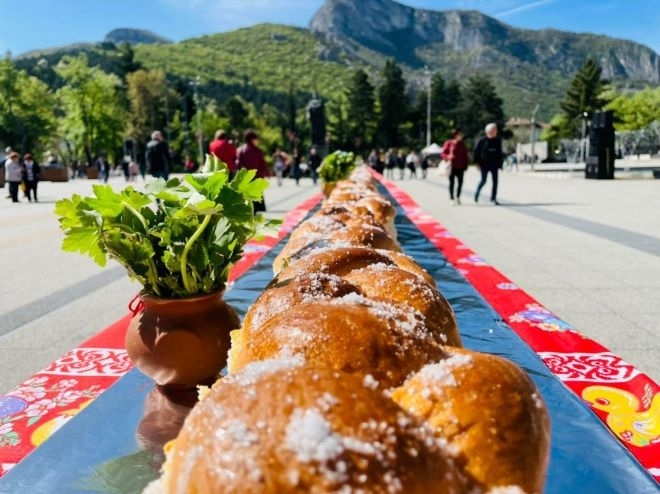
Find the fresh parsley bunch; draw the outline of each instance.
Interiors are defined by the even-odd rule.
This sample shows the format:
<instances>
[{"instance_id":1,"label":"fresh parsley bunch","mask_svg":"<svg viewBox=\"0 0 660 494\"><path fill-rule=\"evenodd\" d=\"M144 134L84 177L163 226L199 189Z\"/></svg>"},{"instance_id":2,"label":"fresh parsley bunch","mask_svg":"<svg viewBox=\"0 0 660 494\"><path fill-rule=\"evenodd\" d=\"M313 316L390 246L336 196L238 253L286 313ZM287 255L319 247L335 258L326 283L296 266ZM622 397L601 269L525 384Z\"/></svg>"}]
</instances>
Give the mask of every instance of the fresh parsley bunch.
<instances>
[{"instance_id":1,"label":"fresh parsley bunch","mask_svg":"<svg viewBox=\"0 0 660 494\"><path fill-rule=\"evenodd\" d=\"M130 277L142 284L144 294L167 298L182 298L212 293L221 289L226 282L231 266L241 258L244 246L249 239L274 233L281 220L266 220L262 214L255 215L253 203L262 199L264 190L268 187L268 181L255 178L256 171L241 169L231 181L228 168L215 157L207 156L206 173L187 175L184 179L156 180L148 184L144 193L129 187L117 193L108 185L94 185L94 197L75 196L57 201L55 210L64 234L63 251L87 254L98 264L104 266L109 258L115 259L126 268Z\"/></svg>"},{"instance_id":2,"label":"fresh parsley bunch","mask_svg":"<svg viewBox=\"0 0 660 494\"><path fill-rule=\"evenodd\" d=\"M355 167L355 155L351 152L347 152L338 150L326 156L318 170L318 173L321 180L327 183L332 182L336 182L347 178Z\"/></svg>"}]
</instances>

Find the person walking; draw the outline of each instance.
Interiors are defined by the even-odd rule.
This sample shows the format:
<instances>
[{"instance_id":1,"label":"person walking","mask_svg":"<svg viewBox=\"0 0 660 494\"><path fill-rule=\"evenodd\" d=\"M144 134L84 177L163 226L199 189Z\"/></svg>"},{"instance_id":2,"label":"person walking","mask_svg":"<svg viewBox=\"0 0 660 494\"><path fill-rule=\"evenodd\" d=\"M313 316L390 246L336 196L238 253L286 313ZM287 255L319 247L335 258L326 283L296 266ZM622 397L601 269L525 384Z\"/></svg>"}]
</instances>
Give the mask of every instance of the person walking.
<instances>
[{"instance_id":1,"label":"person walking","mask_svg":"<svg viewBox=\"0 0 660 494\"><path fill-rule=\"evenodd\" d=\"M410 178L417 178L417 173L416 171L419 166L419 157L417 153L412 149L406 157L406 165L410 172Z\"/></svg>"},{"instance_id":2,"label":"person walking","mask_svg":"<svg viewBox=\"0 0 660 494\"><path fill-rule=\"evenodd\" d=\"M424 154L420 165L422 172L422 179L426 179L427 177L428 169L430 166L430 161L428 155Z\"/></svg>"},{"instance_id":3,"label":"person walking","mask_svg":"<svg viewBox=\"0 0 660 494\"><path fill-rule=\"evenodd\" d=\"M209 145L209 153L213 155L229 167L230 176L234 175L236 171L236 165L237 151L235 147L230 141L226 131L221 129L216 131L214 139Z\"/></svg>"},{"instance_id":4,"label":"person walking","mask_svg":"<svg viewBox=\"0 0 660 494\"><path fill-rule=\"evenodd\" d=\"M496 123L489 123L485 128L485 135L479 139L475 147L473 159L479 166L481 173L481 179L478 185L474 198L475 202L479 202L479 195L487 180L488 172L492 177L492 189L490 202L494 205L500 205L497 200L498 178L498 174L503 165L503 161L502 142L498 135L498 129Z\"/></svg>"},{"instance_id":5,"label":"person walking","mask_svg":"<svg viewBox=\"0 0 660 494\"><path fill-rule=\"evenodd\" d=\"M171 161L169 148L164 139L161 131L155 130L157 131L152 132L151 139L147 146L145 157L149 172L153 177L168 180L169 174L171 170Z\"/></svg>"},{"instance_id":6,"label":"person walking","mask_svg":"<svg viewBox=\"0 0 660 494\"><path fill-rule=\"evenodd\" d=\"M275 172L277 179L278 186L282 186L283 181L283 177L285 168L288 161L288 155L282 151L282 149L278 147L272 157L274 165Z\"/></svg>"},{"instance_id":7,"label":"person walking","mask_svg":"<svg viewBox=\"0 0 660 494\"><path fill-rule=\"evenodd\" d=\"M318 178L318 169L322 163L322 159L318 152L316 146L313 146L310 151L310 154L308 158L308 166L310 171L310 175L313 181L314 185L316 185Z\"/></svg>"},{"instance_id":8,"label":"person walking","mask_svg":"<svg viewBox=\"0 0 660 494\"><path fill-rule=\"evenodd\" d=\"M4 164L5 180L8 184L9 190L9 198L15 203L19 202L19 191L20 185L23 179L23 169L19 160L19 154L13 150L9 155Z\"/></svg>"},{"instance_id":9,"label":"person walking","mask_svg":"<svg viewBox=\"0 0 660 494\"><path fill-rule=\"evenodd\" d=\"M36 162L34 162L30 153L26 153L24 156L23 169L23 181L25 185L25 192L27 199L32 203L32 196L35 202L38 202L37 187L40 176L41 168Z\"/></svg>"},{"instance_id":10,"label":"person walking","mask_svg":"<svg viewBox=\"0 0 660 494\"><path fill-rule=\"evenodd\" d=\"M237 150L237 165L239 169L243 168L252 170L256 170L256 178L267 178L271 175L266 163L263 152L258 148L259 140L259 136L253 129L247 129L244 134L244 139L245 143ZM266 208L264 200L254 203L254 212L265 212Z\"/></svg>"},{"instance_id":11,"label":"person walking","mask_svg":"<svg viewBox=\"0 0 660 494\"><path fill-rule=\"evenodd\" d=\"M399 149L397 153L396 162L397 162L397 166L399 170L399 176L400 180L404 180L405 178L406 160L404 152L402 149Z\"/></svg>"},{"instance_id":12,"label":"person walking","mask_svg":"<svg viewBox=\"0 0 660 494\"><path fill-rule=\"evenodd\" d=\"M110 165L106 157L105 153L100 153L100 154L96 162L96 166L99 172L99 179L103 180L104 183L107 183L109 178L110 172Z\"/></svg>"},{"instance_id":13,"label":"person walking","mask_svg":"<svg viewBox=\"0 0 660 494\"><path fill-rule=\"evenodd\" d=\"M463 139L464 137L461 130L457 128L452 130L450 139L445 142L442 148L441 155L443 159L450 162L449 188L450 200L452 205L461 205L460 198L463 186L464 174L467 169L469 162L469 155ZM454 192L456 182L457 184L456 195Z\"/></svg>"},{"instance_id":14,"label":"person walking","mask_svg":"<svg viewBox=\"0 0 660 494\"><path fill-rule=\"evenodd\" d=\"M297 148L294 148L293 153L291 160L291 169L292 177L295 181L298 187L301 176L301 157L299 152Z\"/></svg>"},{"instance_id":15,"label":"person walking","mask_svg":"<svg viewBox=\"0 0 660 494\"><path fill-rule=\"evenodd\" d=\"M391 148L386 152L384 161L386 169L385 172L386 179L394 180L394 170L397 165L397 158L394 149Z\"/></svg>"}]
</instances>

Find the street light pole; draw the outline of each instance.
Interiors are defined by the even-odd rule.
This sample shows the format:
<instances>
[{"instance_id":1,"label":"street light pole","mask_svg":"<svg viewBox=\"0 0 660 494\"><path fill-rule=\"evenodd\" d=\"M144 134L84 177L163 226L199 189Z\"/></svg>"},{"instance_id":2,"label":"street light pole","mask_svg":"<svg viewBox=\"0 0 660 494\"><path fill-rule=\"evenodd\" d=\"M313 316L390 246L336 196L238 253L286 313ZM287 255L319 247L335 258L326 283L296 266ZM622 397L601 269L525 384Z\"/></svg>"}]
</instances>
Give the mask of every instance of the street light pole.
<instances>
[{"instance_id":1,"label":"street light pole","mask_svg":"<svg viewBox=\"0 0 660 494\"><path fill-rule=\"evenodd\" d=\"M189 83L194 86L194 97L196 108L197 132L197 136L199 155L199 165L201 168L204 164L203 134L201 118L201 112L199 94L198 88L200 83L200 76L196 76L194 80Z\"/></svg>"},{"instance_id":2,"label":"street light pole","mask_svg":"<svg viewBox=\"0 0 660 494\"><path fill-rule=\"evenodd\" d=\"M582 115L582 127L580 145L580 155L581 163L586 163L586 151L585 147L586 131L586 126L588 117L588 113L584 112Z\"/></svg>"},{"instance_id":3,"label":"street light pole","mask_svg":"<svg viewBox=\"0 0 660 494\"><path fill-rule=\"evenodd\" d=\"M427 66L425 72L427 81L427 118L426 141L426 147L430 146L431 142L431 109L432 87L432 79L431 74Z\"/></svg>"},{"instance_id":4,"label":"street light pole","mask_svg":"<svg viewBox=\"0 0 660 494\"><path fill-rule=\"evenodd\" d=\"M536 130L536 115L540 108L540 104L536 104L536 105L532 113L531 122L531 151L530 149L531 157L531 171L534 172L535 162L535 152Z\"/></svg>"}]
</instances>

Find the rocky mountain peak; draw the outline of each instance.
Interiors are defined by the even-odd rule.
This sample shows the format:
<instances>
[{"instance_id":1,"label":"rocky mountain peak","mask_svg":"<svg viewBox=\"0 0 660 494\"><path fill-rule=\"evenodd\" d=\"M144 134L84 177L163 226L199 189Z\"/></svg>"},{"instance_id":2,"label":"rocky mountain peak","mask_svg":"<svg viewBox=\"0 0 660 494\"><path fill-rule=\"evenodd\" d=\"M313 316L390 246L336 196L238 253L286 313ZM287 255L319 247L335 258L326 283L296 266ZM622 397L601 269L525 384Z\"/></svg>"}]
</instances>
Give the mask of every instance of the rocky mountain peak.
<instances>
[{"instance_id":1,"label":"rocky mountain peak","mask_svg":"<svg viewBox=\"0 0 660 494\"><path fill-rule=\"evenodd\" d=\"M104 41L113 43L117 45L124 43L135 44L145 44L170 43L171 41L148 30L129 28L120 28L110 31L105 37Z\"/></svg>"},{"instance_id":2,"label":"rocky mountain peak","mask_svg":"<svg viewBox=\"0 0 660 494\"><path fill-rule=\"evenodd\" d=\"M629 79L660 84L660 57L653 50L638 43L589 34L580 34L551 30L534 31L515 28L477 11L457 10L440 11L416 9L391 0L327 0L310 22L310 28L316 35L355 54L363 47L394 58L399 62L414 68L438 66L442 58L454 54L471 57L474 69L502 69L504 65L533 65L548 70L557 71L564 76L571 76L589 56L595 58L600 64L606 77L614 79Z\"/></svg>"}]
</instances>

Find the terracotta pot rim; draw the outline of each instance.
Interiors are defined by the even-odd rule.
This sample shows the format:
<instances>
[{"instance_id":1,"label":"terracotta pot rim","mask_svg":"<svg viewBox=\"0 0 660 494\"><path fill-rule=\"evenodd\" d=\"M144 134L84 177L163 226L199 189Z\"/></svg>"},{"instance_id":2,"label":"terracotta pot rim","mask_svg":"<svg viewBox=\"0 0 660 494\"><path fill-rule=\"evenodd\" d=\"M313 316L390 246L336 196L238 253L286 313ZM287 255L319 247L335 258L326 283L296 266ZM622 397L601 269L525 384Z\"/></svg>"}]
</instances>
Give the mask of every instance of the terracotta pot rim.
<instances>
[{"instance_id":1,"label":"terracotta pot rim","mask_svg":"<svg viewBox=\"0 0 660 494\"><path fill-rule=\"evenodd\" d=\"M202 294L188 297L176 298L161 297L140 292L139 297L146 305L154 305L176 303L176 302L185 303L200 302L216 298L223 295L226 289L226 285L223 285L221 288L214 292L206 294Z\"/></svg>"}]
</instances>

